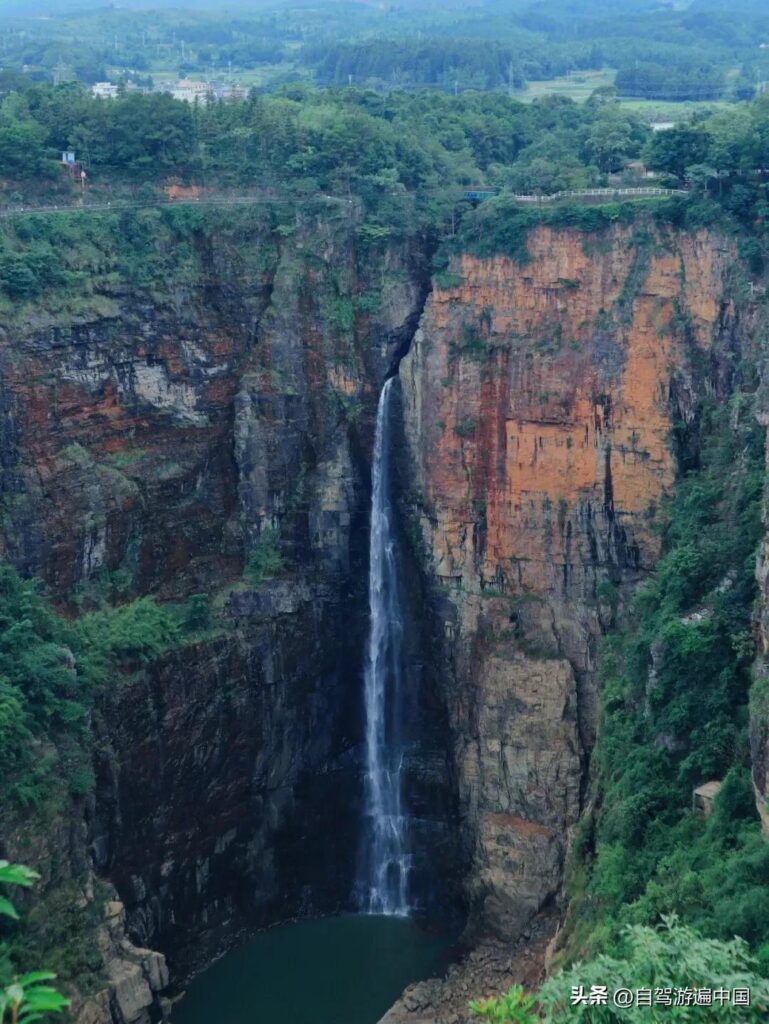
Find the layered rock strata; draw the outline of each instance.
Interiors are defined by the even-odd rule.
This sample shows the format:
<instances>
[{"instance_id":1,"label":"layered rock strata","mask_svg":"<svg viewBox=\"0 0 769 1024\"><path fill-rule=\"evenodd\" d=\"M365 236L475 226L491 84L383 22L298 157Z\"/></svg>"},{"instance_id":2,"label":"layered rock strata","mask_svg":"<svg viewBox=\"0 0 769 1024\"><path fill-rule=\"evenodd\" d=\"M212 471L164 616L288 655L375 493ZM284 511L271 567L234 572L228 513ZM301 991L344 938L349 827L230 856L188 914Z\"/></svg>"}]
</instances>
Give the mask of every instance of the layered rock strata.
<instances>
[{"instance_id":1,"label":"layered rock strata","mask_svg":"<svg viewBox=\"0 0 769 1024\"><path fill-rule=\"evenodd\" d=\"M730 248L711 236L651 230L639 225L596 237L539 227L528 236L529 261L456 256L433 290L401 376L412 489L408 504L423 540L438 629L443 636L443 663L459 777L460 809L474 854L469 884L475 927L514 938L538 910L557 897L569 833L581 810L587 765L597 726L596 647L622 595L654 566L660 546L653 522L661 499L673 484L688 432L695 429L695 399L702 389L726 388L737 322L729 286Z\"/></svg>"}]
</instances>

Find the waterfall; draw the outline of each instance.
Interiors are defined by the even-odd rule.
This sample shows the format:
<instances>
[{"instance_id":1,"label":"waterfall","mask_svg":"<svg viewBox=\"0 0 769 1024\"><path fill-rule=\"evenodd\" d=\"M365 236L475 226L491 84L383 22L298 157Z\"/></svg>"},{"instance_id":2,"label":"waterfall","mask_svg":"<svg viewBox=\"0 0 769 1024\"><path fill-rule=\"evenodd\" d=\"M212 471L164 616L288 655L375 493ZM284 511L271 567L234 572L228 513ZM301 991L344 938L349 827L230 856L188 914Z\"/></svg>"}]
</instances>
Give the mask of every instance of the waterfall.
<instances>
[{"instance_id":1,"label":"waterfall","mask_svg":"<svg viewBox=\"0 0 769 1024\"><path fill-rule=\"evenodd\" d=\"M363 844L359 885L359 905L365 913L404 916L409 914L408 879L410 860L402 794L403 739L402 648L403 621L398 582L397 547L390 496L391 396L393 381L393 377L385 382L378 403L373 460L369 568L369 609L370 619L364 676L365 732L365 771Z\"/></svg>"}]
</instances>

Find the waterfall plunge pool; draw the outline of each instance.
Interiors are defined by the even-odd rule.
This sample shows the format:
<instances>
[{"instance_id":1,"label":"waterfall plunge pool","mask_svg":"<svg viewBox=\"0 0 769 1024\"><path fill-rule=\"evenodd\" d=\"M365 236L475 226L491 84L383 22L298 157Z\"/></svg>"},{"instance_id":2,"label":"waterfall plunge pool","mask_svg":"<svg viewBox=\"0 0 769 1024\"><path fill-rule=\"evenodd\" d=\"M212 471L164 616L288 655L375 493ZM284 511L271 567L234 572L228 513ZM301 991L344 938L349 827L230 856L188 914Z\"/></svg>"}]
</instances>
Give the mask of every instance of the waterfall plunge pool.
<instances>
[{"instance_id":1,"label":"waterfall plunge pool","mask_svg":"<svg viewBox=\"0 0 769 1024\"><path fill-rule=\"evenodd\" d=\"M173 1010L172 1024L271 1024L283 1020L296 1024L376 1024L409 983L445 972L456 950L454 937L431 930L419 921L400 917L345 915L331 918L304 920L275 927L254 937L247 943L224 956L191 982L184 996Z\"/></svg>"}]
</instances>

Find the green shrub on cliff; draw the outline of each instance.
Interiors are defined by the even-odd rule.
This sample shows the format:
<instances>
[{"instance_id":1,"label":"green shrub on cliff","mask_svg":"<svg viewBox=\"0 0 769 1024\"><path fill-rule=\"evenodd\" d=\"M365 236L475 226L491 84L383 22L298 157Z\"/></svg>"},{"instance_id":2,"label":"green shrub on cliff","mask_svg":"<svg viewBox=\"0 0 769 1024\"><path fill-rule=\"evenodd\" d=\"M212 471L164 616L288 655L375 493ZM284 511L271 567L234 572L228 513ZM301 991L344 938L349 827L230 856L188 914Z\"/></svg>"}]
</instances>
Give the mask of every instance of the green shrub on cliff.
<instances>
[{"instance_id":1,"label":"green shrub on cliff","mask_svg":"<svg viewBox=\"0 0 769 1024\"><path fill-rule=\"evenodd\" d=\"M33 749L32 738L60 739L61 766L81 767L78 752L87 735L87 713L96 677L93 664L88 657L83 639L76 626L55 615L46 603L33 582L23 580L8 565L0 565L0 770L6 782L8 795L24 802L34 802L42 796L44 789L43 779L51 766L52 753Z\"/></svg>"},{"instance_id":2,"label":"green shrub on cliff","mask_svg":"<svg viewBox=\"0 0 769 1024\"><path fill-rule=\"evenodd\" d=\"M537 1002L534 996L528 995L520 985L514 985L504 995L471 1001L468 1006L473 1015L492 1024L532 1024L539 1019L539 1015L536 1011Z\"/></svg>"},{"instance_id":3,"label":"green shrub on cliff","mask_svg":"<svg viewBox=\"0 0 769 1024\"><path fill-rule=\"evenodd\" d=\"M93 784L90 751L89 714L96 688L106 682L112 670L148 663L182 638L179 622L172 612L147 597L120 607L103 609L71 622L54 613L34 581L24 580L10 566L0 564L0 771L6 783L6 795L20 804L38 804L63 782L74 796L88 792Z\"/></svg>"},{"instance_id":4,"label":"green shrub on cliff","mask_svg":"<svg viewBox=\"0 0 769 1024\"><path fill-rule=\"evenodd\" d=\"M110 661L121 663L145 663L153 660L180 639L180 624L170 611L155 603L151 598L145 597L123 606L105 609L82 616L78 623L78 628L86 643L88 652L100 668Z\"/></svg>"},{"instance_id":5,"label":"green shrub on cliff","mask_svg":"<svg viewBox=\"0 0 769 1024\"><path fill-rule=\"evenodd\" d=\"M269 527L263 529L254 543L248 557L244 574L246 578L252 585L256 586L280 573L283 567L283 560L279 545L279 539L277 531Z\"/></svg>"},{"instance_id":6,"label":"green shrub on cliff","mask_svg":"<svg viewBox=\"0 0 769 1024\"><path fill-rule=\"evenodd\" d=\"M761 525L764 448L762 431L740 395L728 406L701 408L701 441L664 514L664 554L650 580L641 588L620 632L605 641L602 656L602 723L593 761L596 807L584 840L572 856L583 865L571 873L583 889L570 913L565 933L568 955L614 947L624 923L652 924L673 911L711 935L725 939L738 934L757 948L769 940L769 847L761 838L750 786L747 729L753 647L751 626L756 588L754 566ZM725 779L712 816L706 820L692 811L692 788L710 779Z\"/></svg>"},{"instance_id":7,"label":"green shrub on cliff","mask_svg":"<svg viewBox=\"0 0 769 1024\"><path fill-rule=\"evenodd\" d=\"M47 288L55 288L66 287L74 281L74 276L68 272L59 255L48 242L33 242L21 252L0 252L0 287L13 299L27 299L36 297Z\"/></svg>"}]
</instances>

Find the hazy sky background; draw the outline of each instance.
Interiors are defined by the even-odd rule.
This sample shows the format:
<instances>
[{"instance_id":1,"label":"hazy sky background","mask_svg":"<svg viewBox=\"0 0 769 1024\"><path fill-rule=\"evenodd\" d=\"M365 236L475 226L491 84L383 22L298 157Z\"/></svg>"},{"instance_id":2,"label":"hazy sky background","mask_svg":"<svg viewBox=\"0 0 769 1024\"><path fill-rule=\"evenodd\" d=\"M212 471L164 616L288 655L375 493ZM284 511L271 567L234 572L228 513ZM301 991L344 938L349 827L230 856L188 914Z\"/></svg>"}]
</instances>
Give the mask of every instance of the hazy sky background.
<instances>
[{"instance_id":1,"label":"hazy sky background","mask_svg":"<svg viewBox=\"0 0 769 1024\"><path fill-rule=\"evenodd\" d=\"M118 3L106 3L102 0L0 0L0 14L27 15L41 13L52 14L111 8L146 10L157 9L217 10L225 17L228 11L261 10L284 6L317 8L327 4L347 3L352 0L228 0L224 3L218 3L214 0L122 0ZM399 0L384 4L388 7L446 10L453 7L465 13L477 7L479 14L485 9L504 10L518 10L528 7L538 7L544 11L577 11L581 13L617 12L622 9L640 11L662 6L655 0L569 0L565 2L547 3L528 0L482 0L474 4L460 0ZM718 0L711 0L704 4L695 4L713 9L725 6ZM378 6L375 0L371 0L366 6ZM737 0L736 6L743 7L741 0Z\"/></svg>"}]
</instances>

